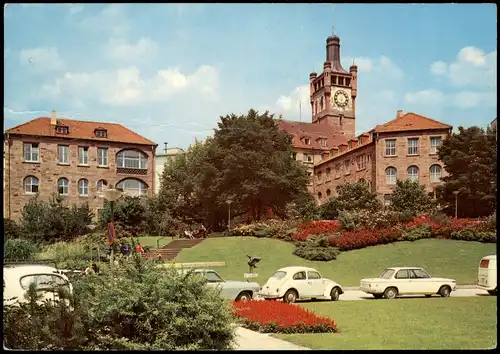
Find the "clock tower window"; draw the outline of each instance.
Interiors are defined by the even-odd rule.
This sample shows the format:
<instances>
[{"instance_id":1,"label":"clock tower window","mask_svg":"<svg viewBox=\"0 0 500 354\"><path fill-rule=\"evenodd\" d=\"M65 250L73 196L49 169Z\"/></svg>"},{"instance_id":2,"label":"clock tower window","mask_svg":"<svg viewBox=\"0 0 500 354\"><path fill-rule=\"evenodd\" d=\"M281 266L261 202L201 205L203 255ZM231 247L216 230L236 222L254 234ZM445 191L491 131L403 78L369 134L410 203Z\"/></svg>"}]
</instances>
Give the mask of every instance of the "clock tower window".
<instances>
[{"instance_id":1,"label":"clock tower window","mask_svg":"<svg viewBox=\"0 0 500 354\"><path fill-rule=\"evenodd\" d=\"M346 81L346 86L350 86L350 79L347 78Z\"/></svg>"}]
</instances>

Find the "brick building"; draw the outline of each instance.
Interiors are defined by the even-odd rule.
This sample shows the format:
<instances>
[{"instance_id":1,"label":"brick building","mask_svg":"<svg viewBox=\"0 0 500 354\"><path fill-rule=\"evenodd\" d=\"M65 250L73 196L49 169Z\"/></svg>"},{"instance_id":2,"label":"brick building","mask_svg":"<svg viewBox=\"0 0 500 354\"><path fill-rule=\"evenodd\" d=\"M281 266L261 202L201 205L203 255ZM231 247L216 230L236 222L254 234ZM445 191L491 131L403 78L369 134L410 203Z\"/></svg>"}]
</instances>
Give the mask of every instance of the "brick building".
<instances>
[{"instance_id":1,"label":"brick building","mask_svg":"<svg viewBox=\"0 0 500 354\"><path fill-rule=\"evenodd\" d=\"M389 203L391 194L398 179L408 179L415 180L426 187L426 192L433 193L436 186L441 182L440 178L446 175L442 162L438 160L437 149L446 136L451 133L452 127L426 117L413 113L404 114L399 110L395 119L382 125L378 125L372 130L342 144L332 150L332 156L316 164L314 168L313 189L319 204L327 201L329 197L335 195L337 186L350 182L365 180L373 192L376 192L385 203Z\"/></svg>"},{"instance_id":2,"label":"brick building","mask_svg":"<svg viewBox=\"0 0 500 354\"><path fill-rule=\"evenodd\" d=\"M397 179L418 179L420 183L425 185L428 192L432 192L445 172L437 157L437 147L445 136L451 132L452 127L417 114L398 111L396 119L377 126L368 132L355 137L357 82L357 66L353 63L348 72L342 68L340 60L340 40L338 36L332 35L326 39L326 60L321 74L311 73L309 77L312 118L311 123L281 120L277 122L278 127L290 135L293 143L293 151L295 158L306 165L311 179L309 190L317 199L320 204L336 193L336 186L364 179L373 191L378 193L381 199L388 201Z\"/></svg>"},{"instance_id":3,"label":"brick building","mask_svg":"<svg viewBox=\"0 0 500 354\"><path fill-rule=\"evenodd\" d=\"M103 204L103 199L98 197L98 193L104 186L111 184L126 191L130 195L150 195L155 184L155 151L157 144L118 124L81 121L57 118L54 110L51 117L41 117L7 130L4 136L4 217L18 219L24 204L38 193L41 198L45 200L53 193L58 193L66 198L68 204L88 202L92 211L96 214Z\"/></svg>"}]
</instances>

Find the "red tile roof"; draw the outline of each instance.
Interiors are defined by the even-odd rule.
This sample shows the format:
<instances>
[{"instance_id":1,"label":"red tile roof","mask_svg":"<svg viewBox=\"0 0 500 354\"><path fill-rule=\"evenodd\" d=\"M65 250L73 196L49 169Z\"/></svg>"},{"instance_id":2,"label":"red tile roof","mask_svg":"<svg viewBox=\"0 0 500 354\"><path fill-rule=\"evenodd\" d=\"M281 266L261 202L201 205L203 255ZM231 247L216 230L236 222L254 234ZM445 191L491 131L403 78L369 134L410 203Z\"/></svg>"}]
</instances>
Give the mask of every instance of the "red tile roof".
<instances>
[{"instance_id":1,"label":"red tile roof","mask_svg":"<svg viewBox=\"0 0 500 354\"><path fill-rule=\"evenodd\" d=\"M382 125L377 125L374 129L375 132L384 132L407 131L421 130L444 129L448 129L453 127L448 125L426 117L410 112L404 115L400 118L394 119Z\"/></svg>"},{"instance_id":2,"label":"red tile roof","mask_svg":"<svg viewBox=\"0 0 500 354\"><path fill-rule=\"evenodd\" d=\"M56 134L54 126L51 126L51 118L45 117L39 117L28 122L7 130L7 133L48 137L55 136L62 138L92 140L118 142L126 143L157 146L157 144L146 138L119 124L98 122L81 121L70 119L57 119L57 124L69 127L69 134ZM107 129L107 137L103 138L96 137L94 133L95 129Z\"/></svg>"},{"instance_id":3,"label":"red tile roof","mask_svg":"<svg viewBox=\"0 0 500 354\"><path fill-rule=\"evenodd\" d=\"M278 128L286 132L294 137L293 147L300 148L322 150L329 150L338 145L347 141L346 137L328 125L324 124L311 123L291 121L281 119L277 121ZM311 139L311 144L307 146L301 138L305 136ZM321 146L320 138L327 138L327 146Z\"/></svg>"}]
</instances>

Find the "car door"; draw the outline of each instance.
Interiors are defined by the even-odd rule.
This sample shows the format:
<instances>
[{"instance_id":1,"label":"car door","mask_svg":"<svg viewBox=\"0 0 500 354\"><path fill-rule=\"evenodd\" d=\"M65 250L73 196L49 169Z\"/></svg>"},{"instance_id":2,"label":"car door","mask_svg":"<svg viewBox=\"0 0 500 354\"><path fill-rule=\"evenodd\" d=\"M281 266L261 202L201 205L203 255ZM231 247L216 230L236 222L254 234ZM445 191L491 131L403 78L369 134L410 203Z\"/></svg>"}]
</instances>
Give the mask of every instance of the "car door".
<instances>
[{"instance_id":1,"label":"car door","mask_svg":"<svg viewBox=\"0 0 500 354\"><path fill-rule=\"evenodd\" d=\"M322 296L324 292L324 284L320 274L318 272L314 271L308 271L307 274L308 279L307 280L309 288L310 294L309 296L314 297Z\"/></svg>"},{"instance_id":2,"label":"car door","mask_svg":"<svg viewBox=\"0 0 500 354\"><path fill-rule=\"evenodd\" d=\"M421 294L429 294L436 293L438 289L435 289L437 285L433 282L429 275L424 271L420 269L414 269L410 271L410 278L412 286L414 293Z\"/></svg>"},{"instance_id":3,"label":"car door","mask_svg":"<svg viewBox=\"0 0 500 354\"><path fill-rule=\"evenodd\" d=\"M207 280L207 285L215 288L219 290L220 292L221 297L225 298L226 299L233 299L234 297L232 293L235 290L229 288L225 286L225 283L223 279L219 276L217 272L213 271L207 271L203 273L205 274L204 275Z\"/></svg>"},{"instance_id":4,"label":"car door","mask_svg":"<svg viewBox=\"0 0 500 354\"><path fill-rule=\"evenodd\" d=\"M310 292L309 287L307 283L307 279L306 272L304 271L300 271L295 273L292 277L289 288L293 287L293 288L297 289L300 298L308 297L310 296Z\"/></svg>"},{"instance_id":5,"label":"car door","mask_svg":"<svg viewBox=\"0 0 500 354\"><path fill-rule=\"evenodd\" d=\"M412 294L413 292L411 284L411 280L409 276L409 273L407 269L401 269L395 274L394 278L396 287L398 288L398 293L401 294Z\"/></svg>"}]
</instances>

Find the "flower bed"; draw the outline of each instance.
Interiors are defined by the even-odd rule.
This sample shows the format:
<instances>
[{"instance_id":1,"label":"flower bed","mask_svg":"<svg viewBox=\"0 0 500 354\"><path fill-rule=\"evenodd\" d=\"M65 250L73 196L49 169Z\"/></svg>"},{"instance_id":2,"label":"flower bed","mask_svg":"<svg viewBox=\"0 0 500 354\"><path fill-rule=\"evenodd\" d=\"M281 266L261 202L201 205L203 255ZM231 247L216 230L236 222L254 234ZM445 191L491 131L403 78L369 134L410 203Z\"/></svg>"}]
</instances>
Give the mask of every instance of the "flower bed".
<instances>
[{"instance_id":1,"label":"flower bed","mask_svg":"<svg viewBox=\"0 0 500 354\"><path fill-rule=\"evenodd\" d=\"M301 224L298 228L296 234L292 235L292 239L299 241L305 241L311 236L325 234L333 234L340 231L341 227L340 223L336 220L330 220L326 221L312 221Z\"/></svg>"},{"instance_id":2,"label":"flower bed","mask_svg":"<svg viewBox=\"0 0 500 354\"><path fill-rule=\"evenodd\" d=\"M343 232L340 236L334 237L330 237L328 240L332 246L336 247L341 251L345 251L363 248L380 244L385 244L397 241L401 238L401 229L396 227L392 228L378 229L362 229Z\"/></svg>"},{"instance_id":3,"label":"flower bed","mask_svg":"<svg viewBox=\"0 0 500 354\"><path fill-rule=\"evenodd\" d=\"M235 313L242 321L243 327L264 333L324 333L328 332L333 333L340 332L334 321L328 318L318 316L312 312L305 309L297 305L285 303L280 301L257 301L238 302L233 302Z\"/></svg>"}]
</instances>

